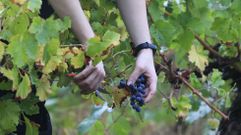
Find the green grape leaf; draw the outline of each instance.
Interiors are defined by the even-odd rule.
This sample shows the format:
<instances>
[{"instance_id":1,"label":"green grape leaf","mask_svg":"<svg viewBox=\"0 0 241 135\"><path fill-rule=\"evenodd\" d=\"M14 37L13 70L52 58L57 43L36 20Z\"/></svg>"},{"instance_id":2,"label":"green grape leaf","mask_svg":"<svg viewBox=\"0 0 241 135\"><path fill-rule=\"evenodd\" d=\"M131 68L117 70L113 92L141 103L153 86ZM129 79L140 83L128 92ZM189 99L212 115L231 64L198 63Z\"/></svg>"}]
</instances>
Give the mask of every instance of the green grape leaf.
<instances>
[{"instance_id":1,"label":"green grape leaf","mask_svg":"<svg viewBox=\"0 0 241 135\"><path fill-rule=\"evenodd\" d=\"M160 2L162 1L153 1L149 4L148 9L148 11L150 14L151 19L155 22L159 20L159 18L160 20L162 16L162 12L160 10L160 4L164 4Z\"/></svg>"},{"instance_id":2,"label":"green grape leaf","mask_svg":"<svg viewBox=\"0 0 241 135\"><path fill-rule=\"evenodd\" d=\"M16 97L20 97L21 99L25 99L29 94L31 91L31 83L28 75L26 73L23 77L23 78L20 84L19 85L18 89L17 90Z\"/></svg>"},{"instance_id":3,"label":"green grape leaf","mask_svg":"<svg viewBox=\"0 0 241 135\"><path fill-rule=\"evenodd\" d=\"M36 95L38 96L40 101L42 101L46 100L48 96L51 92L51 88L50 83L48 79L48 76L44 75L43 75L39 81L38 81L36 85L37 91Z\"/></svg>"},{"instance_id":4,"label":"green grape leaf","mask_svg":"<svg viewBox=\"0 0 241 135\"><path fill-rule=\"evenodd\" d=\"M232 29L230 29L231 27L232 19L222 18L218 18L220 17L216 18L215 18L214 22L211 28L212 30L216 32L219 38L224 41L232 41L234 37L233 37L232 33Z\"/></svg>"},{"instance_id":5,"label":"green grape leaf","mask_svg":"<svg viewBox=\"0 0 241 135\"><path fill-rule=\"evenodd\" d=\"M10 81L6 81L8 82L0 82L0 86L1 90L12 90L12 82Z\"/></svg>"},{"instance_id":6,"label":"green grape leaf","mask_svg":"<svg viewBox=\"0 0 241 135\"><path fill-rule=\"evenodd\" d=\"M44 62L48 62L52 56L56 56L57 54L60 43L59 39L55 38L54 38L50 40L47 44L44 49L44 55L43 56Z\"/></svg>"},{"instance_id":7,"label":"green grape leaf","mask_svg":"<svg viewBox=\"0 0 241 135\"><path fill-rule=\"evenodd\" d=\"M29 0L28 3L27 7L29 7L27 8L33 12L38 12L40 9L42 4L42 0Z\"/></svg>"},{"instance_id":8,"label":"green grape leaf","mask_svg":"<svg viewBox=\"0 0 241 135\"><path fill-rule=\"evenodd\" d=\"M0 99L0 114L1 118L0 123L0 133L8 134L16 130L16 126L17 126L19 122L20 108L17 103L16 103L11 100L7 100L1 101Z\"/></svg>"},{"instance_id":9,"label":"green grape leaf","mask_svg":"<svg viewBox=\"0 0 241 135\"><path fill-rule=\"evenodd\" d=\"M108 31L103 35L102 40L105 42L109 42L110 45L118 45L119 43L120 38L120 34L112 31Z\"/></svg>"},{"instance_id":10,"label":"green grape leaf","mask_svg":"<svg viewBox=\"0 0 241 135\"><path fill-rule=\"evenodd\" d=\"M201 48L197 46L193 45L191 48L190 52L189 50L189 55L188 57L189 61L193 63L202 71L204 71L205 68L208 63L208 58L206 54L205 56L205 53L202 48Z\"/></svg>"},{"instance_id":11,"label":"green grape leaf","mask_svg":"<svg viewBox=\"0 0 241 135\"><path fill-rule=\"evenodd\" d=\"M0 62L2 59L5 51L5 47L4 44L0 41Z\"/></svg>"},{"instance_id":12,"label":"green grape leaf","mask_svg":"<svg viewBox=\"0 0 241 135\"><path fill-rule=\"evenodd\" d=\"M35 124L29 120L25 115L24 118L24 119L26 127L26 131L25 135L39 135L39 131L37 126L36 125L38 124Z\"/></svg>"},{"instance_id":13,"label":"green grape leaf","mask_svg":"<svg viewBox=\"0 0 241 135\"><path fill-rule=\"evenodd\" d=\"M18 35L12 38L10 43L7 49L7 53L9 53L13 58L13 62L18 66L16 67L20 67L20 68L27 64L34 62L37 56L38 48L37 42L32 35L26 32L19 35Z\"/></svg>"},{"instance_id":14,"label":"green grape leaf","mask_svg":"<svg viewBox=\"0 0 241 135\"><path fill-rule=\"evenodd\" d=\"M57 38L59 36L59 32L63 32L63 31L68 29L70 26L70 21L66 18L65 17L64 22L59 19L54 20L53 18L49 18L46 20L44 20L39 17L35 17L34 19L33 17L33 22L32 22L30 27L29 30L30 33L35 34L35 38L36 38L39 44L44 45L49 42L52 38Z\"/></svg>"},{"instance_id":15,"label":"green grape leaf","mask_svg":"<svg viewBox=\"0 0 241 135\"><path fill-rule=\"evenodd\" d=\"M208 126L213 130L217 129L219 125L219 120L214 118L211 118L207 120Z\"/></svg>"},{"instance_id":16,"label":"green grape leaf","mask_svg":"<svg viewBox=\"0 0 241 135\"><path fill-rule=\"evenodd\" d=\"M33 95L29 96L25 99L21 101L19 105L21 109L25 114L30 115L38 114L39 112L39 107L38 105L39 101L37 97L35 96L31 96Z\"/></svg>"},{"instance_id":17,"label":"green grape leaf","mask_svg":"<svg viewBox=\"0 0 241 135\"><path fill-rule=\"evenodd\" d=\"M57 56L54 56L50 58L50 59L43 69L43 73L46 74L48 74L52 72L58 67L61 62L61 58Z\"/></svg>"},{"instance_id":18,"label":"green grape leaf","mask_svg":"<svg viewBox=\"0 0 241 135\"><path fill-rule=\"evenodd\" d=\"M161 40L159 41L163 41L160 44L168 45L175 37L179 34L180 30L177 31L177 28L169 22L167 21L161 20L159 20L155 22L152 27L154 27L151 29L156 29L156 31L158 31L160 35L158 35L158 38Z\"/></svg>"},{"instance_id":19,"label":"green grape leaf","mask_svg":"<svg viewBox=\"0 0 241 135\"><path fill-rule=\"evenodd\" d=\"M1 67L0 70L1 73L10 80L12 81L12 90L16 90L18 86L19 80L19 76L18 72L16 68L14 68L11 70Z\"/></svg>"},{"instance_id":20,"label":"green grape leaf","mask_svg":"<svg viewBox=\"0 0 241 135\"><path fill-rule=\"evenodd\" d=\"M213 88L219 89L226 84L225 83L225 82L222 78L222 72L218 71L220 70L214 69L210 77L210 80Z\"/></svg>"}]
</instances>

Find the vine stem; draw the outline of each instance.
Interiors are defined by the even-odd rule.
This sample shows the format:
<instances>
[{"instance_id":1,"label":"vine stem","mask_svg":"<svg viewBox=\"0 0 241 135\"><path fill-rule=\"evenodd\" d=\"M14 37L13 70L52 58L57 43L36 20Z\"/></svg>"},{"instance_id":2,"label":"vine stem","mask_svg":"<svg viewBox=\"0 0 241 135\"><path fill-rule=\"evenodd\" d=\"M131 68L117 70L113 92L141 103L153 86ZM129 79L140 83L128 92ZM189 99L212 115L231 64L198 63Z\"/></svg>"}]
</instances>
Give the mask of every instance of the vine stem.
<instances>
[{"instance_id":1,"label":"vine stem","mask_svg":"<svg viewBox=\"0 0 241 135\"><path fill-rule=\"evenodd\" d=\"M60 45L61 48L68 47L81 47L85 48L85 45L81 44L70 44L66 45Z\"/></svg>"},{"instance_id":2,"label":"vine stem","mask_svg":"<svg viewBox=\"0 0 241 135\"><path fill-rule=\"evenodd\" d=\"M229 119L227 115L225 114L220 110L209 102L199 91L200 90L195 89L187 80L180 75L176 76L181 80L182 80L183 83L191 90L193 94L197 96L202 100L213 110L219 114L226 120L227 120Z\"/></svg>"},{"instance_id":3,"label":"vine stem","mask_svg":"<svg viewBox=\"0 0 241 135\"><path fill-rule=\"evenodd\" d=\"M223 58L218 52L211 47L197 35L195 33L195 39L197 39L203 47L214 55L219 58Z\"/></svg>"}]
</instances>

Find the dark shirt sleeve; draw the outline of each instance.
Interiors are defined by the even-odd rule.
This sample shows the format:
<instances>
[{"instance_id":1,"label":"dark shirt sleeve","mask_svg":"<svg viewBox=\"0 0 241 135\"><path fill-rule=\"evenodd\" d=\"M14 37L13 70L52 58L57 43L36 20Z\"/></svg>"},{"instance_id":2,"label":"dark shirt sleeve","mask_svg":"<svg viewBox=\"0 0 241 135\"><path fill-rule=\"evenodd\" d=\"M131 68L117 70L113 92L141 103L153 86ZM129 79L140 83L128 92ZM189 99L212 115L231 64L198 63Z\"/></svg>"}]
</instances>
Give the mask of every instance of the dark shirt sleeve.
<instances>
[{"instance_id":1,"label":"dark shirt sleeve","mask_svg":"<svg viewBox=\"0 0 241 135\"><path fill-rule=\"evenodd\" d=\"M51 16L54 12L53 8L51 6L48 2L48 0L42 0L42 5L40 11L40 16L45 19L46 19Z\"/></svg>"}]
</instances>

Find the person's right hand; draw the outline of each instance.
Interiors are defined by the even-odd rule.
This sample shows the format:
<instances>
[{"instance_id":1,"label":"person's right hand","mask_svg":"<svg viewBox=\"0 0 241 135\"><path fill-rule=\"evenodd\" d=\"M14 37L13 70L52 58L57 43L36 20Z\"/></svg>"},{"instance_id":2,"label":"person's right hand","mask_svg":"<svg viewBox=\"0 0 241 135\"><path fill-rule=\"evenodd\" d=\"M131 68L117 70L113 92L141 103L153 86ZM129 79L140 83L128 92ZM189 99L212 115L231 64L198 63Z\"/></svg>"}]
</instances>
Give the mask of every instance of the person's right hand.
<instances>
[{"instance_id":1,"label":"person's right hand","mask_svg":"<svg viewBox=\"0 0 241 135\"><path fill-rule=\"evenodd\" d=\"M79 86L81 90L81 94L89 94L93 92L97 89L99 85L104 79L106 74L104 68L104 66L102 62L98 63L95 67L90 63L90 64L86 66L86 68L81 72L74 77L74 82Z\"/></svg>"},{"instance_id":2,"label":"person's right hand","mask_svg":"<svg viewBox=\"0 0 241 135\"><path fill-rule=\"evenodd\" d=\"M155 69L153 55L153 51L150 49L144 49L140 51L137 57L136 62L135 68L131 75L130 76L128 80L128 85L133 84L135 83L139 76L143 75L142 74L147 77L147 90L146 88L147 93L145 97L145 102L149 102L152 99L156 92L157 82L157 75Z\"/></svg>"}]
</instances>

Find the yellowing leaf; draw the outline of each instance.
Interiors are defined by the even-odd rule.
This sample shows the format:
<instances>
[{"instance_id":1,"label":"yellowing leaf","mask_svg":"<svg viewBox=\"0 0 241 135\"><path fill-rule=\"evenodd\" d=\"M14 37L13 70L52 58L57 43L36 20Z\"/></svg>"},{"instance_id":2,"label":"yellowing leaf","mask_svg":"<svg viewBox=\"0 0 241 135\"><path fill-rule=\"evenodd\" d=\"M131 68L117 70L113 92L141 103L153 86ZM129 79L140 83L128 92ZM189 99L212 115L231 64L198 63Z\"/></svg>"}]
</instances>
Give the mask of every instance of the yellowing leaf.
<instances>
[{"instance_id":1,"label":"yellowing leaf","mask_svg":"<svg viewBox=\"0 0 241 135\"><path fill-rule=\"evenodd\" d=\"M4 53L5 49L4 45L0 40L0 62L2 60Z\"/></svg>"},{"instance_id":2,"label":"yellowing leaf","mask_svg":"<svg viewBox=\"0 0 241 135\"><path fill-rule=\"evenodd\" d=\"M120 34L112 31L108 31L103 35L102 40L104 41L108 41L110 45L111 44L112 45L113 44L114 45L118 45L119 43L120 38Z\"/></svg>"},{"instance_id":3,"label":"yellowing leaf","mask_svg":"<svg viewBox=\"0 0 241 135\"><path fill-rule=\"evenodd\" d=\"M79 54L78 55L73 57L71 60L71 65L73 65L75 69L76 68L81 68L84 64L85 57L83 52L79 52Z\"/></svg>"},{"instance_id":4,"label":"yellowing leaf","mask_svg":"<svg viewBox=\"0 0 241 135\"><path fill-rule=\"evenodd\" d=\"M17 90L16 97L20 97L21 99L25 99L31 91L31 85L29 77L26 73L22 80L20 84L19 83L19 88Z\"/></svg>"},{"instance_id":5,"label":"yellowing leaf","mask_svg":"<svg viewBox=\"0 0 241 135\"><path fill-rule=\"evenodd\" d=\"M119 89L116 87L117 88L113 88L112 93L114 100L115 104L119 107L121 106L122 102L124 102L127 97L128 97L129 93L127 90Z\"/></svg>"},{"instance_id":6,"label":"yellowing leaf","mask_svg":"<svg viewBox=\"0 0 241 135\"><path fill-rule=\"evenodd\" d=\"M40 101L42 101L46 100L48 96L51 92L51 88L50 83L47 76L45 75L43 75L41 79L37 82L36 87L37 87L37 91L36 95L38 96Z\"/></svg>"},{"instance_id":7,"label":"yellowing leaf","mask_svg":"<svg viewBox=\"0 0 241 135\"><path fill-rule=\"evenodd\" d=\"M190 62L195 63L196 66L202 71L204 71L205 67L208 63L208 58L205 54L205 53L202 48L198 47L194 45L191 47L191 51L190 49L188 58Z\"/></svg>"},{"instance_id":8,"label":"yellowing leaf","mask_svg":"<svg viewBox=\"0 0 241 135\"><path fill-rule=\"evenodd\" d=\"M52 56L46 65L43 69L43 73L46 74L48 74L55 70L59 65L61 63L61 59L56 56L53 56L53 58Z\"/></svg>"},{"instance_id":9,"label":"yellowing leaf","mask_svg":"<svg viewBox=\"0 0 241 135\"><path fill-rule=\"evenodd\" d=\"M12 85L12 90L16 90L18 86L18 82L19 78L18 73L16 68L14 68L11 70L7 69L2 67L1 69L0 67L0 73L1 73L10 80L11 80L13 84Z\"/></svg>"}]
</instances>

